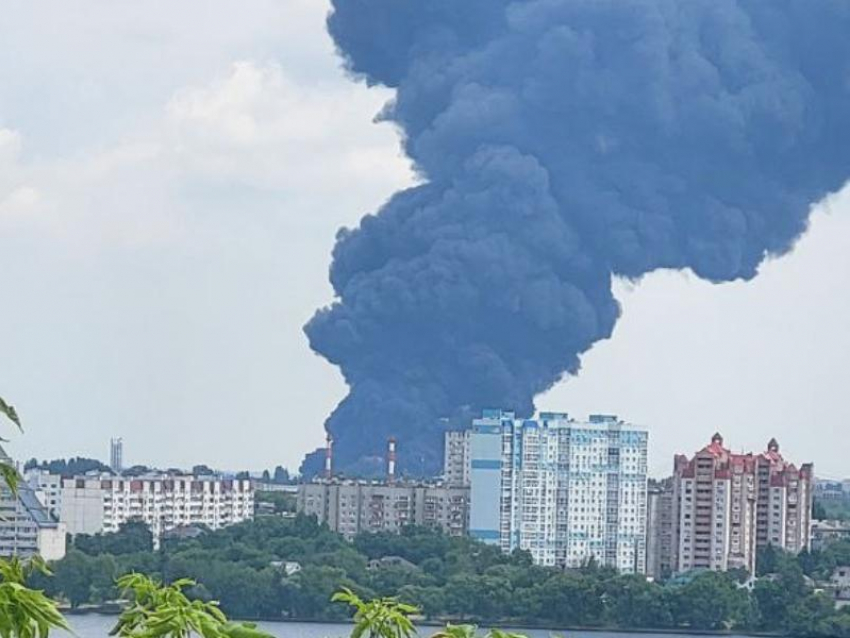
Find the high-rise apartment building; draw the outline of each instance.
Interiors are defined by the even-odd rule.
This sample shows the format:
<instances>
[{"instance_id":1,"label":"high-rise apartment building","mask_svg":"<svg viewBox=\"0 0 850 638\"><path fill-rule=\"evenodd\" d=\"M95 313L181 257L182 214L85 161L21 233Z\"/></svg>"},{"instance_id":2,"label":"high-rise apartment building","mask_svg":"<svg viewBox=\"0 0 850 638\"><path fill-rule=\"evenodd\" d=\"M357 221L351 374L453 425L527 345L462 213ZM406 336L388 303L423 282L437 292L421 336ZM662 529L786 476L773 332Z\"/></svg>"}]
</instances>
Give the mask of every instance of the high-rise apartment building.
<instances>
[{"instance_id":1,"label":"high-rise apartment building","mask_svg":"<svg viewBox=\"0 0 850 638\"><path fill-rule=\"evenodd\" d=\"M661 481L650 480L648 487L647 518L647 575L656 580L662 580L672 575L674 568L672 561L674 555L673 548L674 533L673 508L674 489L672 477Z\"/></svg>"},{"instance_id":2,"label":"high-rise apartment building","mask_svg":"<svg viewBox=\"0 0 850 638\"><path fill-rule=\"evenodd\" d=\"M123 471L123 438L112 438L110 441L110 467L114 473L119 474Z\"/></svg>"},{"instance_id":3,"label":"high-rise apartment building","mask_svg":"<svg viewBox=\"0 0 850 638\"><path fill-rule=\"evenodd\" d=\"M513 413L487 409L481 419L474 420L470 443L471 465L471 501L470 534L485 542L498 545L505 553L520 548L529 551L536 564L576 568L593 558L600 564L613 567L624 573L644 573L646 569L647 467L648 432L610 416L594 415L586 422L577 421L562 413L542 413L537 421L516 419Z\"/></svg>"},{"instance_id":4,"label":"high-rise apartment building","mask_svg":"<svg viewBox=\"0 0 850 638\"><path fill-rule=\"evenodd\" d=\"M469 487L414 482L389 482L331 479L303 484L298 487L298 511L308 515L315 515L318 520L349 539L361 533L389 532L398 534L405 526L412 525L440 528L449 536L460 536L466 534L468 522Z\"/></svg>"},{"instance_id":5,"label":"high-rise apartment building","mask_svg":"<svg viewBox=\"0 0 850 638\"><path fill-rule=\"evenodd\" d=\"M675 526L672 563L676 572L697 569L725 570L733 568L745 568L751 573L755 573L757 550L769 544L795 554L809 546L811 517L813 465L805 464L799 469L781 456L776 439L770 441L766 452L759 454L735 454L725 447L722 436L716 433L709 444L690 458L680 455L675 458L674 466L672 514Z\"/></svg>"},{"instance_id":6,"label":"high-rise apartment building","mask_svg":"<svg viewBox=\"0 0 850 638\"><path fill-rule=\"evenodd\" d=\"M4 480L0 477L0 557L19 556L23 558L38 555L45 560L58 560L64 557L66 548L66 537L64 525L60 524L47 510L27 483L23 481L18 483L17 493L12 492ZM0 447L0 460L12 464L11 460Z\"/></svg>"},{"instance_id":7,"label":"high-rise apartment building","mask_svg":"<svg viewBox=\"0 0 850 638\"><path fill-rule=\"evenodd\" d=\"M470 450L471 430L464 430L460 431L446 431L445 436L444 465L443 478L446 484L457 486L469 486L471 481L471 465Z\"/></svg>"},{"instance_id":8,"label":"high-rise apartment building","mask_svg":"<svg viewBox=\"0 0 850 638\"><path fill-rule=\"evenodd\" d=\"M132 478L118 478L110 475L64 479L61 500L61 519L70 534L116 532L126 521L137 520L145 522L158 540L164 532L180 527L202 525L213 530L254 518L254 497L252 481L181 475L153 474Z\"/></svg>"}]
</instances>

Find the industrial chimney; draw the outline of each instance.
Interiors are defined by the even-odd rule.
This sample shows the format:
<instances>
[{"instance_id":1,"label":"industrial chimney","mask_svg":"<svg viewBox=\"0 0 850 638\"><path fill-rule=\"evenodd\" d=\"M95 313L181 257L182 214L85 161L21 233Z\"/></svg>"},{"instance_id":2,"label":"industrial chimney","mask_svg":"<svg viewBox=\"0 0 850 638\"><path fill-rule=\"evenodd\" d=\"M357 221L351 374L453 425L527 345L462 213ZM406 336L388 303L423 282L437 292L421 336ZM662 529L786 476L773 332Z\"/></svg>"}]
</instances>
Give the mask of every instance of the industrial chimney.
<instances>
[{"instance_id":1,"label":"industrial chimney","mask_svg":"<svg viewBox=\"0 0 850 638\"><path fill-rule=\"evenodd\" d=\"M325 473L325 479L330 480L333 475L332 463L333 451L333 439L330 433L328 433L326 439Z\"/></svg>"},{"instance_id":2,"label":"industrial chimney","mask_svg":"<svg viewBox=\"0 0 850 638\"><path fill-rule=\"evenodd\" d=\"M396 464L396 439L391 437L388 441L387 470L387 479L389 484L393 484L395 482Z\"/></svg>"}]
</instances>

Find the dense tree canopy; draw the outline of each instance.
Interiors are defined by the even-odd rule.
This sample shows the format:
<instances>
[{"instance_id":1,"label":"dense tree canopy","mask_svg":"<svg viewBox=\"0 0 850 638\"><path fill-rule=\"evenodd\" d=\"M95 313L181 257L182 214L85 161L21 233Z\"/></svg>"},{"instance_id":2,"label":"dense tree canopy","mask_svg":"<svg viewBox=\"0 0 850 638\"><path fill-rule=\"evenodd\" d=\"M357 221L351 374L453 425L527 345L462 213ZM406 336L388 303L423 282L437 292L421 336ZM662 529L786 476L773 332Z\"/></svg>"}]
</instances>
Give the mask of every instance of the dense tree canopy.
<instances>
[{"instance_id":1,"label":"dense tree canopy","mask_svg":"<svg viewBox=\"0 0 850 638\"><path fill-rule=\"evenodd\" d=\"M130 524L112 538L105 537L79 537L66 558L53 566L57 577L37 583L52 595L66 599L71 605L108 600L118 595L112 582L116 576L135 571L170 581L187 577L199 583L187 593L202 600L218 600L229 615L238 618L342 619L349 611L330 602L330 597L341 587L347 587L365 599L395 597L420 608L424 616L490 623L535 624L594 627L724 629L783 631L798 635L850 637L850 613L833 611L830 600L812 592L803 576L830 573L833 566L850 558L850 545L835 545L825 552L792 557L776 551L763 560L772 560L772 572L759 580L752 595L743 585L745 574L691 573L666 584L652 583L639 576L621 575L593 563L567 572L532 565L527 552L505 556L495 548L464 538L451 538L430 529L409 527L400 534L361 535L351 544L308 516L291 518L268 516L189 539L169 539L157 553L141 547L142 530ZM405 559L370 566L370 561L390 556ZM288 573L284 563L298 563L301 570Z\"/></svg>"},{"instance_id":2,"label":"dense tree canopy","mask_svg":"<svg viewBox=\"0 0 850 638\"><path fill-rule=\"evenodd\" d=\"M25 465L25 470L37 468L47 471L52 474L60 475L64 477L69 477L83 475L91 471L104 472L111 472L110 467L96 459L81 457L66 458L40 461L34 458L27 461Z\"/></svg>"}]
</instances>

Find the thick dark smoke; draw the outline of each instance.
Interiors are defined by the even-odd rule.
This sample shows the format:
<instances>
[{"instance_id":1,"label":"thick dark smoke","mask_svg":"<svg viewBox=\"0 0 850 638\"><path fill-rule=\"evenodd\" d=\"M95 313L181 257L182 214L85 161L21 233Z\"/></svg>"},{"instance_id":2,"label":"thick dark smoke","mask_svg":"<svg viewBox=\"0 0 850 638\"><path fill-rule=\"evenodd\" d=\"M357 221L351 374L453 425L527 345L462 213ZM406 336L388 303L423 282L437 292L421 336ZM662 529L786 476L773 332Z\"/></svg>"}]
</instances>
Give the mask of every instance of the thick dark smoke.
<instances>
[{"instance_id":1,"label":"thick dark smoke","mask_svg":"<svg viewBox=\"0 0 850 638\"><path fill-rule=\"evenodd\" d=\"M338 300L316 314L306 328L313 349L341 368L351 391L326 423L334 436L337 467L362 469L382 453L387 436L398 436L401 465L412 472L437 470L446 420L462 420L481 407L496 406L531 415L534 397L579 368L579 355L611 335L620 311L610 288L614 275L636 279L658 268L688 269L713 282L753 278L766 257L786 254L807 227L810 206L850 177L850 1L841 0L335 0L328 26L352 73L368 82L397 88L397 98L382 115L398 125L424 184L398 194L356 229L340 231L330 275Z\"/></svg>"}]
</instances>

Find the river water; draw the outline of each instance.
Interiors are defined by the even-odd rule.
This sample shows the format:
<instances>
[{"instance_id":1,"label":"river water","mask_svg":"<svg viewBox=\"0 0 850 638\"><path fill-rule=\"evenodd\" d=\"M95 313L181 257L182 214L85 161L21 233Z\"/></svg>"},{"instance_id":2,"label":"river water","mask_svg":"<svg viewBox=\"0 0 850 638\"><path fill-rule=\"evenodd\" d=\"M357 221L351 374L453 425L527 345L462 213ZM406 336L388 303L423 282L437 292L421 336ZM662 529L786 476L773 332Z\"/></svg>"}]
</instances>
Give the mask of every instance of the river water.
<instances>
[{"instance_id":1,"label":"river water","mask_svg":"<svg viewBox=\"0 0 850 638\"><path fill-rule=\"evenodd\" d=\"M350 625L343 624L287 622L265 622L258 625L277 638L348 638L351 629ZM69 617L72 627L79 638L106 638L116 619L114 616L104 616L95 614L73 615ZM636 634L613 632L593 632L566 630L562 631L555 631L535 629L514 629L530 638L553 638L553 636L565 636L569 638L635 638ZM694 638L685 634L640 634L644 638ZM421 632L426 636L434 631L426 626Z\"/></svg>"}]
</instances>

